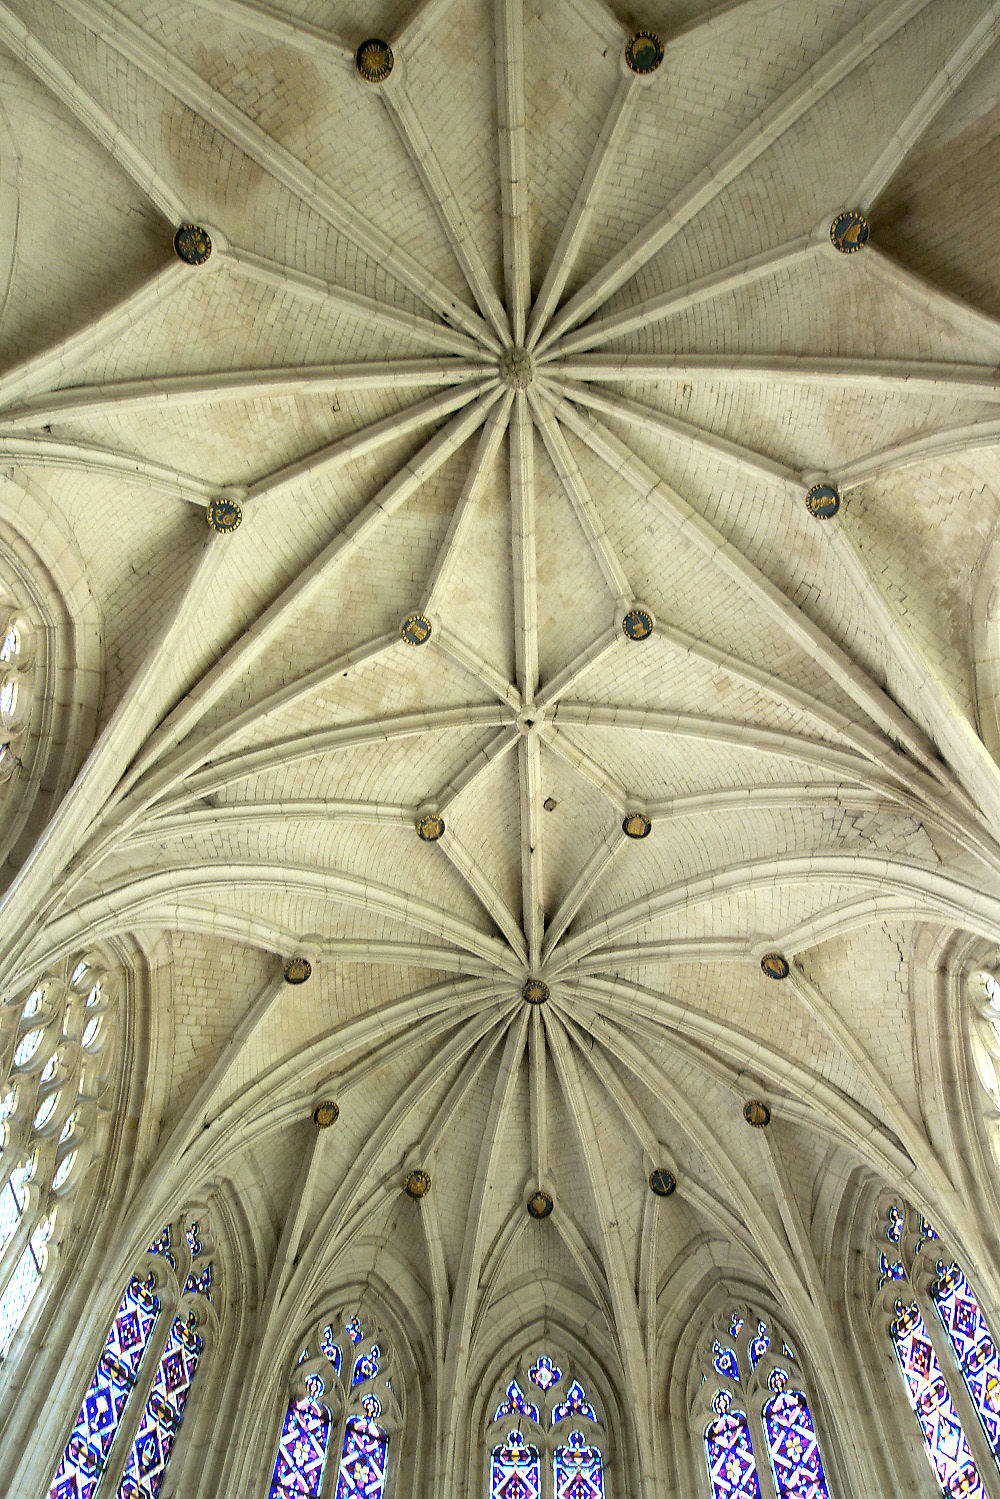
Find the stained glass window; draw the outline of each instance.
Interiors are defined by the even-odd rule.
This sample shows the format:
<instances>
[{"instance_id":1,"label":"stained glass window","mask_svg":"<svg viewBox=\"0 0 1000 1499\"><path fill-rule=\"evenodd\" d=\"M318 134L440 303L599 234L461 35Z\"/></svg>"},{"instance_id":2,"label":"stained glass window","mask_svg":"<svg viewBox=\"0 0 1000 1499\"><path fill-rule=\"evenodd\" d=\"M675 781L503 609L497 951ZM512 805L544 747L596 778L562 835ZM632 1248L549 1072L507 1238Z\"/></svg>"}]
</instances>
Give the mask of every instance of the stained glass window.
<instances>
[{"instance_id":1,"label":"stained glass window","mask_svg":"<svg viewBox=\"0 0 1000 1499\"><path fill-rule=\"evenodd\" d=\"M898 1244L901 1240L904 1223L904 1217L897 1204L892 1204L888 1210L888 1218L885 1236L888 1242Z\"/></svg>"},{"instance_id":2,"label":"stained glass window","mask_svg":"<svg viewBox=\"0 0 1000 1499\"><path fill-rule=\"evenodd\" d=\"M555 1499L604 1499L604 1481L602 1457L598 1448L589 1445L583 1431L571 1431L565 1444L556 1449L554 1460Z\"/></svg>"},{"instance_id":3,"label":"stained glass window","mask_svg":"<svg viewBox=\"0 0 1000 1499\"><path fill-rule=\"evenodd\" d=\"M378 1373L381 1350L377 1343L373 1343L368 1351L357 1358L352 1375L352 1387L376 1377Z\"/></svg>"},{"instance_id":4,"label":"stained glass window","mask_svg":"<svg viewBox=\"0 0 1000 1499\"><path fill-rule=\"evenodd\" d=\"M202 1341L195 1331L192 1318L186 1321L179 1317L174 1319L135 1438L126 1461L124 1475L118 1490L118 1499L156 1499L183 1414L202 1348Z\"/></svg>"},{"instance_id":5,"label":"stained glass window","mask_svg":"<svg viewBox=\"0 0 1000 1499\"><path fill-rule=\"evenodd\" d=\"M342 1363L341 1349L335 1339L336 1334L333 1327L329 1325L323 1329L320 1338L320 1348L322 1353L334 1367L335 1371L340 1374ZM306 1357L307 1353L303 1352L302 1359Z\"/></svg>"},{"instance_id":6,"label":"stained glass window","mask_svg":"<svg viewBox=\"0 0 1000 1499\"><path fill-rule=\"evenodd\" d=\"M210 1300L213 1274L212 1265L210 1261L197 1271L193 1270L189 1273L184 1286L185 1293L202 1295Z\"/></svg>"},{"instance_id":7,"label":"stained glass window","mask_svg":"<svg viewBox=\"0 0 1000 1499\"><path fill-rule=\"evenodd\" d=\"M786 1376L777 1381L778 1391L765 1405L762 1412L769 1453L780 1499L830 1499L815 1431L806 1398L801 1392L783 1388Z\"/></svg>"},{"instance_id":8,"label":"stained glass window","mask_svg":"<svg viewBox=\"0 0 1000 1499\"><path fill-rule=\"evenodd\" d=\"M527 1400L516 1379L511 1381L507 1388L504 1400L498 1407L493 1418L496 1422L516 1413L528 1417L537 1424L539 1420L539 1411L537 1405Z\"/></svg>"},{"instance_id":9,"label":"stained glass window","mask_svg":"<svg viewBox=\"0 0 1000 1499\"><path fill-rule=\"evenodd\" d=\"M713 1346L713 1363L716 1370L722 1375L735 1379L739 1379L739 1369L736 1355L733 1350L723 1348L721 1344L717 1342Z\"/></svg>"},{"instance_id":10,"label":"stained glass window","mask_svg":"<svg viewBox=\"0 0 1000 1499\"><path fill-rule=\"evenodd\" d=\"M318 1399L308 1397L289 1403L279 1442L269 1499L318 1499L330 1436L330 1414Z\"/></svg>"},{"instance_id":11,"label":"stained glass window","mask_svg":"<svg viewBox=\"0 0 1000 1499\"><path fill-rule=\"evenodd\" d=\"M1000 1451L1000 1358L975 1296L959 1266L939 1263L937 1280L932 1293L936 1308L954 1351L965 1382L993 1451Z\"/></svg>"},{"instance_id":12,"label":"stained glass window","mask_svg":"<svg viewBox=\"0 0 1000 1499\"><path fill-rule=\"evenodd\" d=\"M766 1323L759 1321L757 1327L757 1334L750 1344L748 1350L748 1356L751 1369L755 1368L761 1357L769 1350L770 1340L766 1330Z\"/></svg>"},{"instance_id":13,"label":"stained glass window","mask_svg":"<svg viewBox=\"0 0 1000 1499\"><path fill-rule=\"evenodd\" d=\"M900 1302L896 1306L897 1315L891 1326L892 1341L908 1391L922 1431L931 1463L946 1494L971 1499L985 1499L985 1490L921 1314L915 1302L907 1306Z\"/></svg>"},{"instance_id":14,"label":"stained glass window","mask_svg":"<svg viewBox=\"0 0 1000 1499\"><path fill-rule=\"evenodd\" d=\"M491 1478L490 1499L539 1499L541 1484L541 1470L538 1450L526 1444L521 1434L516 1431L510 1433L506 1441L493 1449L491 1456Z\"/></svg>"},{"instance_id":15,"label":"stained glass window","mask_svg":"<svg viewBox=\"0 0 1000 1499\"><path fill-rule=\"evenodd\" d=\"M724 1410L708 1427L705 1433L706 1455L715 1499L760 1499L760 1492L747 1417L740 1411Z\"/></svg>"},{"instance_id":16,"label":"stained glass window","mask_svg":"<svg viewBox=\"0 0 1000 1499\"><path fill-rule=\"evenodd\" d=\"M594 1408L588 1401L582 1387L577 1381L573 1380L566 1395L565 1400L557 1404L552 1411L552 1421L553 1425L569 1416L577 1417L582 1416L596 1422L597 1418Z\"/></svg>"},{"instance_id":17,"label":"stained glass window","mask_svg":"<svg viewBox=\"0 0 1000 1499\"><path fill-rule=\"evenodd\" d=\"M133 1278L129 1284L109 1332L92 1380L50 1488L50 1499L91 1499L101 1477L141 1362L160 1311L160 1304L152 1289L152 1282Z\"/></svg>"},{"instance_id":18,"label":"stained glass window","mask_svg":"<svg viewBox=\"0 0 1000 1499\"><path fill-rule=\"evenodd\" d=\"M550 1357L542 1355L529 1371L529 1378L535 1385L543 1390L547 1391L561 1380L563 1371L554 1365Z\"/></svg>"},{"instance_id":19,"label":"stained glass window","mask_svg":"<svg viewBox=\"0 0 1000 1499\"><path fill-rule=\"evenodd\" d=\"M335 1499L381 1499L385 1483L388 1435L375 1421L353 1416L348 1419Z\"/></svg>"}]
</instances>

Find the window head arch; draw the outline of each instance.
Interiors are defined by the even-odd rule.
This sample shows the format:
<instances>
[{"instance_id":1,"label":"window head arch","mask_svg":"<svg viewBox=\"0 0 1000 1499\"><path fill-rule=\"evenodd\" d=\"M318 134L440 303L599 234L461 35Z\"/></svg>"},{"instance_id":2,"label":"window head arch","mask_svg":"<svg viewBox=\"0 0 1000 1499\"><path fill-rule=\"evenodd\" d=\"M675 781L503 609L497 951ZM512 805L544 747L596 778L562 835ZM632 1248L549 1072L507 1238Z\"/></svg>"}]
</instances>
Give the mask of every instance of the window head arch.
<instances>
[{"instance_id":1,"label":"window head arch","mask_svg":"<svg viewBox=\"0 0 1000 1499\"><path fill-rule=\"evenodd\" d=\"M605 1499L608 1443L605 1421L588 1378L574 1368L571 1360L549 1347L532 1350L506 1371L487 1405L488 1499L596 1499Z\"/></svg>"},{"instance_id":2,"label":"window head arch","mask_svg":"<svg viewBox=\"0 0 1000 1499\"><path fill-rule=\"evenodd\" d=\"M695 1431L703 1447L714 1499L759 1499L763 1487L757 1464L765 1463L779 1499L829 1499L829 1489L802 1370L789 1339L773 1318L746 1306L729 1306L718 1314L703 1339L692 1382L692 1414Z\"/></svg>"},{"instance_id":3,"label":"window head arch","mask_svg":"<svg viewBox=\"0 0 1000 1499\"><path fill-rule=\"evenodd\" d=\"M394 1435L402 1426L401 1379L395 1367L390 1342L376 1323L364 1313L351 1310L320 1318L298 1347L290 1374L286 1406L271 1477L270 1499L316 1499L331 1486L323 1480L332 1462L337 1460L335 1499L383 1499Z\"/></svg>"}]
</instances>

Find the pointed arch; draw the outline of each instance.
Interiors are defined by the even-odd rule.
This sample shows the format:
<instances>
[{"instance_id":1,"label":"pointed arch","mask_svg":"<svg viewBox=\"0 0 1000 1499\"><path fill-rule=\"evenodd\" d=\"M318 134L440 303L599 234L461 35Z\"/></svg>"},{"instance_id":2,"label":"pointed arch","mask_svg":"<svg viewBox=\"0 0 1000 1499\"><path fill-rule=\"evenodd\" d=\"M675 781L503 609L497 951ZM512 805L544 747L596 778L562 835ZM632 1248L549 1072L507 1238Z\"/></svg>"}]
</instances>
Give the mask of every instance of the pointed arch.
<instances>
[{"instance_id":1,"label":"pointed arch","mask_svg":"<svg viewBox=\"0 0 1000 1499\"><path fill-rule=\"evenodd\" d=\"M485 1430L488 1453L488 1499L605 1499L608 1438L603 1412L571 1359L549 1342L528 1347L512 1366L508 1363L487 1405Z\"/></svg>"},{"instance_id":2,"label":"pointed arch","mask_svg":"<svg viewBox=\"0 0 1000 1499\"><path fill-rule=\"evenodd\" d=\"M392 1437L403 1427L402 1382L392 1347L383 1330L364 1312L344 1309L317 1319L302 1341L288 1383L288 1399L274 1461L268 1499L316 1499L335 1493L335 1499L383 1499L389 1478L389 1464L397 1446ZM337 1463L335 1492L329 1476L332 1463Z\"/></svg>"}]
</instances>

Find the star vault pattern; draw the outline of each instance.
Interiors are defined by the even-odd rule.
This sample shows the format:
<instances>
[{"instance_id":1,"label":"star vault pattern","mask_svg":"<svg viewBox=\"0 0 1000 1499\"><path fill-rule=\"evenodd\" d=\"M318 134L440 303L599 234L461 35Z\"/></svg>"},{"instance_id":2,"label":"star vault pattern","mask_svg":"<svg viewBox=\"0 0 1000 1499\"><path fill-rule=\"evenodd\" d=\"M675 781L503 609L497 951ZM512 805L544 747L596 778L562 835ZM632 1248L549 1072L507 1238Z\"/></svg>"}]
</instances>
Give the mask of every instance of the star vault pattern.
<instances>
[{"instance_id":1,"label":"star vault pattern","mask_svg":"<svg viewBox=\"0 0 1000 1499\"><path fill-rule=\"evenodd\" d=\"M976 685L930 594L881 562L913 472L957 495L981 446L995 442L999 329L991 318L922 280L879 247L879 199L997 37L998 7L978 0L883 0L820 6L809 40L769 5L723 4L663 28L664 60L647 76L629 71L624 26L599 0L374 6L395 63L381 83L358 75L351 5L336 38L310 8L218 0L13 0L0 6L0 42L112 156L161 230L161 261L83 326L0 375L0 456L55 485L88 556L142 550L153 584L110 636L100 734L6 897L3 959L10 984L90 942L173 935L196 968L231 953L237 982L171 1075L163 1150L190 1145L185 1174L210 1178L248 1146L275 1166L318 1097L337 1097L341 1118L318 1139L304 1186L302 1244L251 1377L262 1380L285 1322L334 1268L398 1256L429 1296L444 1385L437 1417L443 1472L455 1462L450 1408L486 1314L548 1273L594 1316L630 1390L643 1390L657 1335L656 1294L673 1258L703 1235L803 1298L809 1273L788 1231L790 1207L829 1148L894 1182L906 1157L946 1223L955 1195L914 1112L900 1015L875 1025L857 1002L854 941L881 923L923 920L1000 933L1000 780L974 725ZM871 216L871 244L839 255L829 225L848 208ZM198 267L168 258L175 227L205 225L213 253ZM314 965L310 983L285 991L266 964L302 952ZM203 514L218 497L240 505L240 529L213 536ZM817 521L805 496L821 480L840 490L839 516ZM419 1207L400 1197L403 1169L428 1167L433 1187ZM877 87L885 124L860 140L851 122ZM761 1096L775 1117L767 1131L745 1128L742 1103ZM959 499L940 546L943 571L968 519ZM652 1448L648 1403L635 1398L638 1451ZM792 963L786 980L766 977L760 959L777 951ZM661 1166L679 1182L668 1202L647 1187ZM555 1200L543 1225L524 1210L536 1189ZM91 535L98 490L117 531ZM132 1211L165 1216L150 1184ZM133 108L135 84L157 107Z\"/></svg>"}]
</instances>

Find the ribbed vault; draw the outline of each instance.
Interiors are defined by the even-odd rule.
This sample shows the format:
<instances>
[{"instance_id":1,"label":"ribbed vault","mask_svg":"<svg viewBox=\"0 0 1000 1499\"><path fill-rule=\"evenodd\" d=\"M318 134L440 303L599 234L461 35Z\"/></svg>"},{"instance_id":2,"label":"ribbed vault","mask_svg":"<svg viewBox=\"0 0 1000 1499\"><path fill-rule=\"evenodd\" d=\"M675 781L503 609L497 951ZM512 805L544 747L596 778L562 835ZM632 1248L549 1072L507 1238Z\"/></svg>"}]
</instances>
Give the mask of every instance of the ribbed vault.
<instances>
[{"instance_id":1,"label":"ribbed vault","mask_svg":"<svg viewBox=\"0 0 1000 1499\"><path fill-rule=\"evenodd\" d=\"M647 1L633 20L663 36L663 60L645 76L624 61L632 26L599 0L337 4L283 0L4 0L0 29L22 203L0 378L0 462L13 482L44 498L102 615L102 671L82 686L102 727L5 899L2 954L8 986L88 944L134 937L153 955L155 1035L148 1060L148 1173L124 1238L177 1211L194 1182L246 1175L285 1229L250 1381L264 1384L299 1312L332 1283L409 1281L436 1367L437 1473L455 1470L453 1403L497 1337L544 1313L575 1326L589 1307L633 1411L639 1465L648 1473L664 1287L696 1247L784 1292L788 1318L809 1316L818 1274L807 1226L826 1173L911 1180L943 1223L961 1222L959 1182L922 1095L911 995L913 943L923 929L1000 940L1000 775L978 732L995 644L972 602L996 519L1000 328L957 252L939 243L913 176L942 140L956 159L980 163L1000 5L982 0ZM873 238L857 255L837 252L829 228L844 209L868 215ZM394 67L381 83L360 77L354 51L367 35L391 42ZM205 226L213 252L197 267L171 256L181 223ZM836 517L816 519L805 496L820 481L840 491ZM308 984L284 986L277 961L301 953L313 963ZM313 1134L308 1115L323 1095L339 1101L337 1127ZM204 522L221 500L240 511L239 528L217 535ZM432 1176L419 1207L400 1192L411 1167ZM957 235L975 216L970 185L955 194ZM743 1121L748 1098L769 1103L769 1131ZM654 1167L677 1177L673 1198L649 1192ZM41 219L60 252L32 261ZM85 188L72 234L70 162ZM525 1211L537 1189L555 1204L543 1221ZM784 954L787 978L761 971L766 953Z\"/></svg>"}]
</instances>

